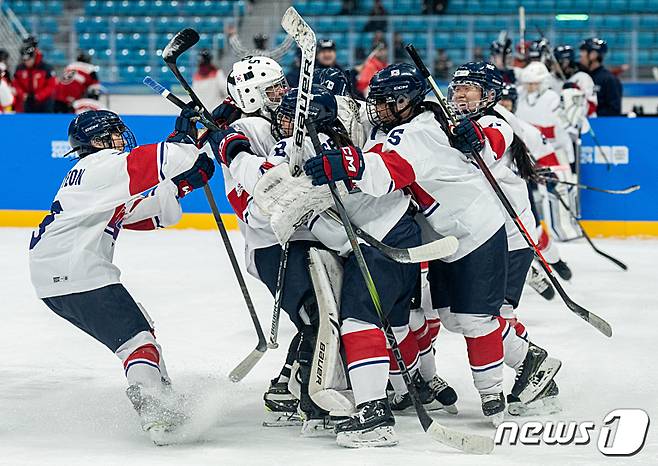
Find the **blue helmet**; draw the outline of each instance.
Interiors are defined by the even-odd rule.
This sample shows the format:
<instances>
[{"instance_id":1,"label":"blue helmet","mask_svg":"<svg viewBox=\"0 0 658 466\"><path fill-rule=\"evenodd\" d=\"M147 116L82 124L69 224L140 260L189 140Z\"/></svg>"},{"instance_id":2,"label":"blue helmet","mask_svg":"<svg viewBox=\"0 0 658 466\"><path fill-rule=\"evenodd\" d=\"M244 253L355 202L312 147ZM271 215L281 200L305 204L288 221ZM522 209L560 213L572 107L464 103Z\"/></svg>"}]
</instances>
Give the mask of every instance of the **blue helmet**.
<instances>
[{"instance_id":1,"label":"blue helmet","mask_svg":"<svg viewBox=\"0 0 658 466\"><path fill-rule=\"evenodd\" d=\"M559 45L554 49L553 54L555 60L562 70L566 78L568 78L576 72L580 68L576 59L575 51L573 47L569 45Z\"/></svg>"},{"instance_id":2,"label":"blue helmet","mask_svg":"<svg viewBox=\"0 0 658 466\"><path fill-rule=\"evenodd\" d=\"M512 113L516 112L518 97L518 91L515 85L510 83L505 83L501 91L501 100L510 100L512 103Z\"/></svg>"},{"instance_id":3,"label":"blue helmet","mask_svg":"<svg viewBox=\"0 0 658 466\"><path fill-rule=\"evenodd\" d=\"M136 146L136 141L133 133L127 127L116 113L106 110L90 110L82 113L75 117L71 122L68 129L68 140L72 148L72 152L76 152L80 158L103 149L110 148L116 149L124 152L128 152ZM114 135L120 135L123 141L121 145L117 145Z\"/></svg>"},{"instance_id":4,"label":"blue helmet","mask_svg":"<svg viewBox=\"0 0 658 466\"><path fill-rule=\"evenodd\" d=\"M512 40L505 36L504 38L500 38L491 42L490 47L490 54L493 56L501 55L501 56L505 57L512 52Z\"/></svg>"},{"instance_id":5,"label":"blue helmet","mask_svg":"<svg viewBox=\"0 0 658 466\"><path fill-rule=\"evenodd\" d=\"M608 47L607 42L604 40L599 38L593 37L594 38L589 38L582 41L579 48L581 50L585 50L588 52L594 51L598 52L602 56L607 53Z\"/></svg>"},{"instance_id":6,"label":"blue helmet","mask_svg":"<svg viewBox=\"0 0 658 466\"><path fill-rule=\"evenodd\" d=\"M308 121L313 124L318 132L332 127L337 118L338 112L336 98L324 87L313 83L311 89L312 99L308 109ZM272 133L277 140L292 136L298 92L298 88L292 88L283 97L279 106L275 113L272 123Z\"/></svg>"},{"instance_id":7,"label":"blue helmet","mask_svg":"<svg viewBox=\"0 0 658 466\"><path fill-rule=\"evenodd\" d=\"M501 73L493 64L484 62L469 62L458 67L455 71L448 87L448 98L449 104L458 115L473 117L480 116L499 101L502 93L503 83L503 79ZM459 92L459 87L468 85L480 87L481 92L480 99L476 101L467 101L464 93Z\"/></svg>"},{"instance_id":8,"label":"blue helmet","mask_svg":"<svg viewBox=\"0 0 658 466\"><path fill-rule=\"evenodd\" d=\"M348 78L342 70L334 67L329 67L327 68L316 68L314 72L313 83L324 86L330 92L335 96L347 96L351 95L351 87Z\"/></svg>"},{"instance_id":9,"label":"blue helmet","mask_svg":"<svg viewBox=\"0 0 658 466\"><path fill-rule=\"evenodd\" d=\"M369 92L367 98L367 106L368 118L373 125L387 132L399 125L411 120L417 113L416 109L423 101L429 89L426 79L416 67L410 64L403 63L390 65L376 73L372 78L369 84Z\"/></svg>"}]
</instances>

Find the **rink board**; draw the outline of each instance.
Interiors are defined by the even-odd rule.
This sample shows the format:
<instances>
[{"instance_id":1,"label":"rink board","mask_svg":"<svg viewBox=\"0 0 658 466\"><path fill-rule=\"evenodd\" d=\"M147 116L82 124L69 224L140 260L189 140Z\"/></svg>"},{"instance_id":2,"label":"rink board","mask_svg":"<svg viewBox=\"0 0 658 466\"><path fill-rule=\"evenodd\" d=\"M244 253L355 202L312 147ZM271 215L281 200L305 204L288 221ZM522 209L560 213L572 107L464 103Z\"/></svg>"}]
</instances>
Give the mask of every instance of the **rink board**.
<instances>
[{"instance_id":1,"label":"rink board","mask_svg":"<svg viewBox=\"0 0 658 466\"><path fill-rule=\"evenodd\" d=\"M658 156L649 136L658 134L658 118L600 118L590 120L603 151L613 163L612 169L608 170L603 156L588 134L583 139L581 182L589 185L616 189L639 183L643 188L629 195L611 195L582 190L582 217L590 234L608 236L658 236L658 184L655 179L658 168ZM61 157L69 148L66 138L67 130L71 117L67 115L1 115L0 121L3 137L0 141L1 165L6 182L4 192L0 199L0 226L36 226L44 216L64 176L74 163L73 159ZM139 143L155 143L166 137L173 128L174 118L170 116L125 116L125 121L135 134ZM198 190L181 200L185 214L178 228L210 229L216 227L202 191ZM215 176L210 183L228 228L237 228L237 221L225 196L222 176Z\"/></svg>"}]
</instances>

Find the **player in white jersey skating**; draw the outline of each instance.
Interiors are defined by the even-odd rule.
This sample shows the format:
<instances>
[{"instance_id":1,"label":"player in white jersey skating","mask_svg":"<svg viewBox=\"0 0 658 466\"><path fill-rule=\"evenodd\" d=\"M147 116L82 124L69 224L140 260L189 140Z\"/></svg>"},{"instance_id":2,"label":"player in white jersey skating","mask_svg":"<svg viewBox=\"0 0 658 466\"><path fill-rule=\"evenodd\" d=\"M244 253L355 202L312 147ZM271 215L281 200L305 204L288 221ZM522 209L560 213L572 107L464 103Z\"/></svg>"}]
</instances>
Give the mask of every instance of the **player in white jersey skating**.
<instances>
[{"instance_id":1,"label":"player in white jersey skating","mask_svg":"<svg viewBox=\"0 0 658 466\"><path fill-rule=\"evenodd\" d=\"M440 111L433 111L431 103L423 102L427 87L425 79L415 67L405 64L388 66L371 78L368 111L372 123L389 131L385 142L364 153L354 147L344 148L340 151L326 151L306 163L305 170L317 184L349 179L365 193L378 197L406 188L413 194L422 212L438 234L457 236L460 248L450 257L429 263L429 278L434 306L440 308L441 321L446 328L464 335L475 385L481 395L483 412L487 417L500 418L505 408L502 366L504 356L502 332L505 328L497 318L504 300L507 269L507 245L503 213L498 201L480 173L463 152L451 146L447 134L448 126ZM515 395L534 398L550 381L553 375L536 371L544 362L537 360L523 385L515 386ZM456 128L452 143L462 148L468 143L477 141L475 123L466 120ZM335 170L334 167L349 166L345 158L348 154L358 158L359 171Z\"/></svg>"},{"instance_id":2,"label":"player in white jersey skating","mask_svg":"<svg viewBox=\"0 0 658 466\"><path fill-rule=\"evenodd\" d=\"M213 175L214 163L193 141L196 131L189 119L194 113L185 109L176 122L176 130L167 141L135 147L135 138L116 113L102 110L86 112L76 117L69 125L69 143L79 160L65 177L53 201L50 212L31 236L29 257L31 278L37 294L51 310L109 348L122 361L128 384L127 395L141 418L142 425L156 443L166 442L166 435L184 421L185 415L171 395L170 382L159 345L154 336L152 322L142 307L136 303L120 282L120 271L113 263L114 246L121 229L150 230L175 224L181 217L179 199L194 189L203 187Z\"/></svg>"},{"instance_id":3,"label":"player in white jersey skating","mask_svg":"<svg viewBox=\"0 0 658 466\"><path fill-rule=\"evenodd\" d=\"M394 330L402 342L407 368L412 375L418 392L427 410L445 409L454 414L457 413L456 403L457 395L452 387L444 380L437 375L433 344L438 333L440 324L438 313L428 305L424 311L421 305L423 284L427 284L427 263L423 275L419 274L419 279L411 305L408 328L395 328ZM346 130L354 146L366 151L375 145L385 143L387 133L380 128L374 128L368 119L365 102L354 99L349 90L349 83L343 72L335 68L325 68L315 71L314 82L327 88L336 98L338 109L338 119ZM389 372L395 394L391 402L391 409L395 412L413 411L413 402L392 353L390 353L391 365Z\"/></svg>"},{"instance_id":4,"label":"player in white jersey skating","mask_svg":"<svg viewBox=\"0 0 658 466\"><path fill-rule=\"evenodd\" d=\"M482 129L483 143L482 156L510 201L521 222L529 228L536 222L527 187L527 183L535 174L533 161L522 138L517 135L509 121L518 127L518 119L504 109L491 104L486 96L494 94L494 104L502 97L503 85L496 72L491 72L489 65L481 63L468 63L457 68L448 89L448 100L456 114L476 120ZM520 302L523 286L534 256L534 251L527 243L510 217L506 214L506 227L508 247L508 267L504 302L500 310L499 322L506 327L503 331L503 341L505 352L505 363L517 372L517 384L522 384L535 361L546 357L546 351L529 341L525 327L517 317L516 310ZM513 388L507 399L510 413L518 414L528 405L519 401L517 386ZM533 401L546 397L549 393L553 398L558 394L557 386L552 380ZM533 242L539 236L531 233Z\"/></svg>"},{"instance_id":5,"label":"player in white jersey skating","mask_svg":"<svg viewBox=\"0 0 658 466\"><path fill-rule=\"evenodd\" d=\"M249 210L254 187L261 174L272 165L265 159L280 138L272 129L272 120L288 87L282 68L276 61L269 57L255 56L245 58L235 63L227 79L227 87L230 97L213 111L213 118L217 124L229 127L223 149L226 154L245 152L242 157L227 156L226 163L221 164L227 198L238 217L239 227L245 239L245 259L248 271L266 285L274 297L276 293L278 272L282 249L266 218L257 209ZM285 363L279 374L272 380L264 396L265 410L264 426L278 426L301 425L302 421L298 413L299 400L288 390L292 367L300 351L304 354L312 353L313 334L307 324L315 300L306 262L309 247L315 244L313 236L307 229L301 227L291 239L288 248L288 258L282 286L282 308L290 317L298 331L291 341ZM305 372L307 358L302 358L300 368ZM313 406L306 408L307 413ZM300 313L304 307L309 308Z\"/></svg>"}]
</instances>

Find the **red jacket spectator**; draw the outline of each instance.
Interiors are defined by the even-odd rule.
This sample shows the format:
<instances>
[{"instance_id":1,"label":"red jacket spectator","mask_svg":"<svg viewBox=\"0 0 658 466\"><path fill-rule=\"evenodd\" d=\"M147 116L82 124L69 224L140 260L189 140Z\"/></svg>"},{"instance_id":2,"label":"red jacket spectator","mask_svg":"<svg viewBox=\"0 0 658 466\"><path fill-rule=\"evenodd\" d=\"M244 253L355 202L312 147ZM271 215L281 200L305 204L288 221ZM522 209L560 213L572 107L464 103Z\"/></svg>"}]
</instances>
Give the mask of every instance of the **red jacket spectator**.
<instances>
[{"instance_id":1,"label":"red jacket spectator","mask_svg":"<svg viewBox=\"0 0 658 466\"><path fill-rule=\"evenodd\" d=\"M370 80L377 72L385 68L387 64L384 57L386 56L386 48L383 49L383 54L379 52L366 60L356 82L356 89L365 96L367 96L367 92Z\"/></svg>"},{"instance_id":2,"label":"red jacket spectator","mask_svg":"<svg viewBox=\"0 0 658 466\"><path fill-rule=\"evenodd\" d=\"M62 77L56 85L54 97L55 99L55 112L60 113L73 113L74 109L72 105L74 101L84 97L89 87L99 82L97 76L97 67L89 63L89 59L81 54L75 62L69 64L64 71Z\"/></svg>"},{"instance_id":3,"label":"red jacket spectator","mask_svg":"<svg viewBox=\"0 0 658 466\"><path fill-rule=\"evenodd\" d=\"M16 91L17 108L21 102L25 113L51 113L53 110L53 96L57 82L54 71L51 66L44 61L41 51L37 48L35 42L26 42L21 51L23 58L23 62L18 66L12 83Z\"/></svg>"}]
</instances>

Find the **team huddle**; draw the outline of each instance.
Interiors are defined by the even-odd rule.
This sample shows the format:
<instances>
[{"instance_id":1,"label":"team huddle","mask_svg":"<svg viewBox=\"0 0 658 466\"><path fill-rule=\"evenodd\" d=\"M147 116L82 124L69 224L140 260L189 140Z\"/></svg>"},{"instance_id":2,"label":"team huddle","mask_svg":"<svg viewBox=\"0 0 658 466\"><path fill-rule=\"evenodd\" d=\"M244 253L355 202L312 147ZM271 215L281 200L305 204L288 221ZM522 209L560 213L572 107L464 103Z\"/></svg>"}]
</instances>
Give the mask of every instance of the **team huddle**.
<instances>
[{"instance_id":1,"label":"team huddle","mask_svg":"<svg viewBox=\"0 0 658 466\"><path fill-rule=\"evenodd\" d=\"M464 336L474 386L480 396L483 416L497 426L506 414L517 416L559 412L559 390L555 379L562 362L551 356L545 342L534 342L519 313L525 281L549 300L555 292L534 262L535 253L490 186L473 154L477 152L504 192L534 242L564 280L572 276L551 238L568 239L578 235L565 208L577 208L577 200L561 181L574 181L577 143L593 104L573 66L572 51L559 49L555 56L575 86L559 84L557 93L549 87L557 79L540 59L515 72L516 87L493 63L471 62L458 66L449 84L447 102L458 122L451 121L430 94L429 82L416 66L404 63L387 66L372 77L365 101L354 98L348 76L336 67L315 70L307 112L308 136L302 142L295 139L296 111L300 90L288 86L281 66L269 57L247 57L235 63L226 81L230 97L211 113L217 129L197 130L199 114L192 104L181 112L172 134L160 143L138 146L129 128L112 111L88 111L77 116L69 126L69 143L79 160L65 177L49 213L30 240L30 275L39 298L53 311L109 348L122 361L128 383L127 395L155 443L163 443L189 420L169 377L149 316L120 283L120 270L112 263L115 242L121 229L152 230L176 224L181 217L180 199L195 189L204 188L220 164L228 199L244 236L246 269L269 289L298 331L289 345L286 362L264 393L265 427L300 426L303 436L334 435L338 445L351 448L396 445L395 416L412 410L416 393L427 410L442 410L458 416L458 394L437 372L435 354L441 343L439 328ZM377 245L406 249L454 236L455 246L439 258L421 263L397 260ZM379 298L374 299L344 226L346 221L373 239L358 242ZM503 366L513 367L516 375L510 394L503 391ZM327 184L339 194L341 209L336 208ZM389 325L397 345L393 349L383 328ZM314 371L320 357L324 367L321 378ZM290 170L301 156L300 170Z\"/></svg>"}]
</instances>

